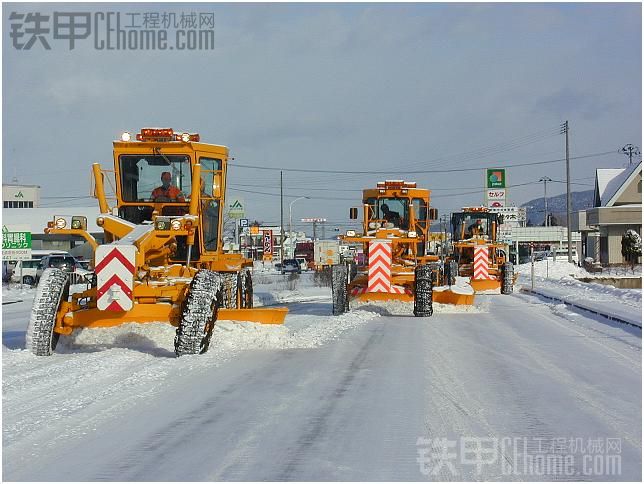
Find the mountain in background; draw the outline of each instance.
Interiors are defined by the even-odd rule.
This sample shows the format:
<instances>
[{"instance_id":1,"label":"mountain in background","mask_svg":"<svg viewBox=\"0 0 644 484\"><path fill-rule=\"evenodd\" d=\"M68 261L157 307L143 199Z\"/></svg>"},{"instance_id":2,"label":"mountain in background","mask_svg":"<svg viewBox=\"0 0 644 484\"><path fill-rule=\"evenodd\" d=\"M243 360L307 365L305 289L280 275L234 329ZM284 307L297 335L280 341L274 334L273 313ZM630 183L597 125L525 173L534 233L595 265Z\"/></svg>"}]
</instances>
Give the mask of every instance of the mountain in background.
<instances>
[{"instance_id":1,"label":"mountain in background","mask_svg":"<svg viewBox=\"0 0 644 484\"><path fill-rule=\"evenodd\" d=\"M548 203L548 212L553 215L554 219L552 220L551 225L566 225L566 193L547 198ZM540 197L524 203L520 207L526 207L528 225L543 225L544 219L544 198ZM572 204L572 210L573 212L593 207L594 190L571 192Z\"/></svg>"}]
</instances>

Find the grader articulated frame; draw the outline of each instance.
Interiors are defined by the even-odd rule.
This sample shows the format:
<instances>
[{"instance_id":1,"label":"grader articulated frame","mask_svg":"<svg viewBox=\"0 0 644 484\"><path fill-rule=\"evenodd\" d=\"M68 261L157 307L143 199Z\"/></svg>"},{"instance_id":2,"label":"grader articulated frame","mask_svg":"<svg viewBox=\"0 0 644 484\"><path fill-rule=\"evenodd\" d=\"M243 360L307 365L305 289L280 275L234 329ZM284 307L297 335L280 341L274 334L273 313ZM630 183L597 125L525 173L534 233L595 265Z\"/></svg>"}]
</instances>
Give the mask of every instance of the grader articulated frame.
<instances>
[{"instance_id":1,"label":"grader articulated frame","mask_svg":"<svg viewBox=\"0 0 644 484\"><path fill-rule=\"evenodd\" d=\"M113 143L115 204L110 208L106 194L106 171L96 164L91 168L100 211L96 223L104 232L102 245L88 231L86 217L55 217L48 225L45 233L73 235L84 238L94 250L94 275L85 290L70 295L69 276L58 269L46 269L38 287L27 335L29 346L35 355L52 355L60 335L70 335L74 328L110 327L126 323L166 322L176 326L175 351L177 355L204 353L208 348L215 321L219 319L281 324L287 312L286 308L253 308L253 291L250 270L253 262L235 253L223 253L222 235L228 154L228 147L199 142L199 135L187 133L175 134L172 129L145 128L134 139L127 133Z\"/></svg>"}]
</instances>

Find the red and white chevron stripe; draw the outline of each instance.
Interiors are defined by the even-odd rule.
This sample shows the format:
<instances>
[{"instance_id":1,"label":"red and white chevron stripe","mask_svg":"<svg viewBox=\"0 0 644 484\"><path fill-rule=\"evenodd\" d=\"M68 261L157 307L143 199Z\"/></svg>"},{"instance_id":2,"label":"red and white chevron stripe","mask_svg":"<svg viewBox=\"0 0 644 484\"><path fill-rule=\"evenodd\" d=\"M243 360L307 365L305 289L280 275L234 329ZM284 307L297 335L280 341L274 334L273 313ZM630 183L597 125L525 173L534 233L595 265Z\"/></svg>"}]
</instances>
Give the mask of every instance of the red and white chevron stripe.
<instances>
[{"instance_id":1,"label":"red and white chevron stripe","mask_svg":"<svg viewBox=\"0 0 644 484\"><path fill-rule=\"evenodd\" d=\"M391 242L387 241L374 241L369 246L369 258L368 281L368 292L383 292L387 293L391 292L391 269L392 247Z\"/></svg>"},{"instance_id":2,"label":"red and white chevron stripe","mask_svg":"<svg viewBox=\"0 0 644 484\"><path fill-rule=\"evenodd\" d=\"M485 245L474 247L474 249L473 279L478 280L484 280L495 279L491 277L488 270L489 266L489 247Z\"/></svg>"},{"instance_id":3,"label":"red and white chevron stripe","mask_svg":"<svg viewBox=\"0 0 644 484\"><path fill-rule=\"evenodd\" d=\"M126 311L131 309L133 305L133 297L132 293L134 281L136 247L132 245L107 245L98 246L95 255L95 271L97 278L97 306L98 310L119 311Z\"/></svg>"}]
</instances>

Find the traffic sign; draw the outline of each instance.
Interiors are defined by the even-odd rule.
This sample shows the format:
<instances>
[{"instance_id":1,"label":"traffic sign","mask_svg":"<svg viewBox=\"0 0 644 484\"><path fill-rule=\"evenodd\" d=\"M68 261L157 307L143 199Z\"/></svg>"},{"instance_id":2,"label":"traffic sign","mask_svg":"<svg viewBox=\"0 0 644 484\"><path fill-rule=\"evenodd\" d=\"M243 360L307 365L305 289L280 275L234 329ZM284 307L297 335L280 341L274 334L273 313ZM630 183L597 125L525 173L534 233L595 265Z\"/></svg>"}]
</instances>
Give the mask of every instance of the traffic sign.
<instances>
[{"instance_id":1,"label":"traffic sign","mask_svg":"<svg viewBox=\"0 0 644 484\"><path fill-rule=\"evenodd\" d=\"M245 228L249 226L249 220L247 219L243 219L243 218L239 220L239 223L240 227Z\"/></svg>"},{"instance_id":2,"label":"traffic sign","mask_svg":"<svg viewBox=\"0 0 644 484\"><path fill-rule=\"evenodd\" d=\"M228 205L228 213L229 217L236 219L241 219L245 216L245 211L244 200L241 198L234 198Z\"/></svg>"},{"instance_id":3,"label":"traffic sign","mask_svg":"<svg viewBox=\"0 0 644 484\"><path fill-rule=\"evenodd\" d=\"M2 250L2 260L22 260L31 259L31 254L32 244L30 227L27 225L3 225L2 230L3 239Z\"/></svg>"}]
</instances>

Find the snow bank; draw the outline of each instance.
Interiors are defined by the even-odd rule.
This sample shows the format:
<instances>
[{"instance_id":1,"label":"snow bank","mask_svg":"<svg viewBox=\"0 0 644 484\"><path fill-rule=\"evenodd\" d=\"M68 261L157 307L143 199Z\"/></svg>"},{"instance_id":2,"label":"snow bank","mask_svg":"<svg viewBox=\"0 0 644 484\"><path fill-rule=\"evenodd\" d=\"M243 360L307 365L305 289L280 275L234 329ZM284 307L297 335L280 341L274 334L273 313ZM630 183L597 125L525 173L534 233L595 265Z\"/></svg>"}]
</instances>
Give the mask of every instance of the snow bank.
<instances>
[{"instance_id":1,"label":"snow bank","mask_svg":"<svg viewBox=\"0 0 644 484\"><path fill-rule=\"evenodd\" d=\"M381 302L356 301L351 303L352 311L353 308L373 311L383 315L413 315L414 302L393 301ZM471 306L465 305L460 305L442 304L434 302L432 307L434 314L479 313L488 312L488 307L484 304L476 304Z\"/></svg>"}]
</instances>

